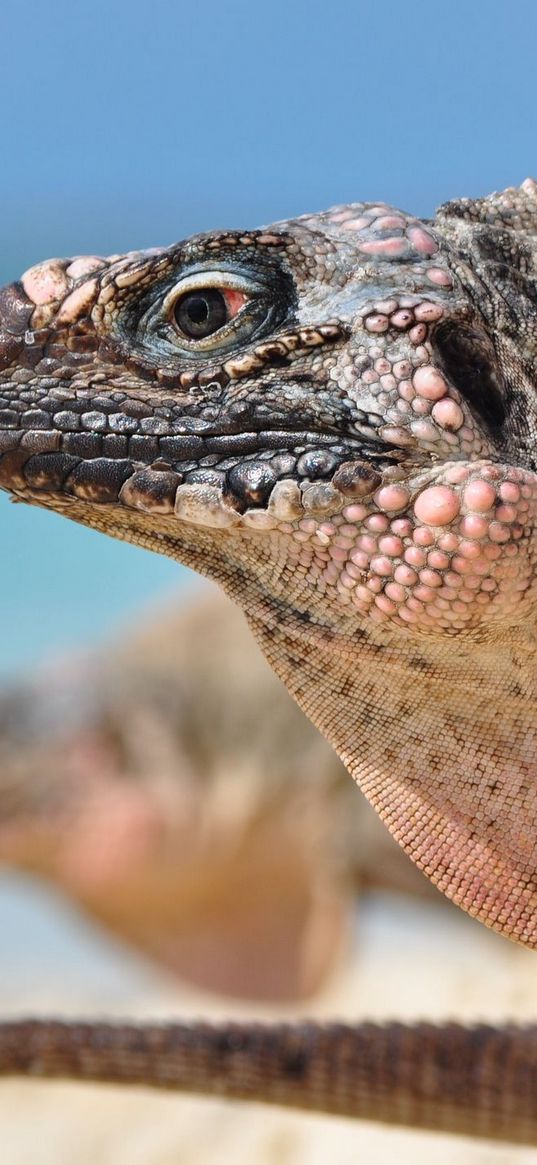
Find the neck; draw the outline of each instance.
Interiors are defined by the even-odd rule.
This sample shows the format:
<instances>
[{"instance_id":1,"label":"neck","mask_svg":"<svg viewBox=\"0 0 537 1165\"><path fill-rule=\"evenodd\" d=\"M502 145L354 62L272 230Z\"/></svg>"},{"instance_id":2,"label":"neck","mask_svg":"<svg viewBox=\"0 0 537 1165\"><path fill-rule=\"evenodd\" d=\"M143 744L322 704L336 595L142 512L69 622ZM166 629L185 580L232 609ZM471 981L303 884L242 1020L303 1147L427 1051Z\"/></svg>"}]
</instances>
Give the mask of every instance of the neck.
<instances>
[{"instance_id":1,"label":"neck","mask_svg":"<svg viewBox=\"0 0 537 1165\"><path fill-rule=\"evenodd\" d=\"M537 867L537 732L534 714L536 687L534 676L535 630L524 625L503 629L497 637L419 638L385 632L350 619L325 627L303 618L292 606L264 597L250 607L249 620L268 660L302 708L326 737L409 856L453 901L474 913L478 908L486 924L521 942L535 945L537 938L537 889L534 872Z\"/></svg>"}]
</instances>

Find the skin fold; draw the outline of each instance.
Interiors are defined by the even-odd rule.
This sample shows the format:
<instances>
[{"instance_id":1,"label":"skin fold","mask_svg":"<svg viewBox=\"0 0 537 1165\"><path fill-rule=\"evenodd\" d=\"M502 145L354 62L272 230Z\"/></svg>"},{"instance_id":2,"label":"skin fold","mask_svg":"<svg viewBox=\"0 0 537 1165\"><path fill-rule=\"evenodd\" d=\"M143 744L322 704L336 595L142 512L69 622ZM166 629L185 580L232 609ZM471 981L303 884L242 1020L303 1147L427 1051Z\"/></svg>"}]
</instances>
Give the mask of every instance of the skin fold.
<instances>
[{"instance_id":1,"label":"skin fold","mask_svg":"<svg viewBox=\"0 0 537 1165\"><path fill-rule=\"evenodd\" d=\"M341 758L409 856L447 896L489 926L532 948L537 943L535 642L536 552L535 411L537 186L531 181L484 199L449 202L427 223L382 204L358 203L255 231L208 233L171 247L121 256L51 260L33 268L0 293L0 485L17 499L47 507L118 538L170 555L215 580L240 604L271 666Z\"/></svg>"}]
</instances>

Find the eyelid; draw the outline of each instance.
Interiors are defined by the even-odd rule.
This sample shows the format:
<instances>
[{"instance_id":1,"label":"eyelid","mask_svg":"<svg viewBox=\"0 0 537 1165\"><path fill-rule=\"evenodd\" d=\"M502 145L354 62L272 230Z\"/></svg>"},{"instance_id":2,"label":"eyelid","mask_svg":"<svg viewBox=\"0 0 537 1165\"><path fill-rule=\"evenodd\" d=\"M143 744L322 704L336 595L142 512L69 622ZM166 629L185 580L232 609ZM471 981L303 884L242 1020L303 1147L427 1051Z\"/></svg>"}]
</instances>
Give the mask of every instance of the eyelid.
<instances>
[{"instance_id":1,"label":"eyelid","mask_svg":"<svg viewBox=\"0 0 537 1165\"><path fill-rule=\"evenodd\" d=\"M246 302L255 295L256 289L250 280L229 271L215 269L195 272L180 279L168 293L163 302L162 307L164 312L171 310L179 298L190 291L201 289L229 290L241 292L247 297Z\"/></svg>"}]
</instances>

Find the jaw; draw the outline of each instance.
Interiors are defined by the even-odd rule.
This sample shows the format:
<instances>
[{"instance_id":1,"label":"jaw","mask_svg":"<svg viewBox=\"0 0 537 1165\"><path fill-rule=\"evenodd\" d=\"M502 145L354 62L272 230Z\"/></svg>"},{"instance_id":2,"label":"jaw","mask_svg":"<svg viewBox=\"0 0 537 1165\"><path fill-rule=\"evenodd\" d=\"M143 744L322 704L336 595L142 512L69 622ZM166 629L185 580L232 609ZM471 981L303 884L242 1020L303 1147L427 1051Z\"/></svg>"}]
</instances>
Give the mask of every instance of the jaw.
<instances>
[{"instance_id":1,"label":"jaw","mask_svg":"<svg viewBox=\"0 0 537 1165\"><path fill-rule=\"evenodd\" d=\"M388 516L379 495L359 504L367 515L357 516L357 502L344 505L335 513L283 522L264 530L245 527L239 514L229 527L214 527L214 497L204 510L202 493L188 521L74 499L38 498L40 503L92 527L175 558L218 581L244 610L268 661L313 722L323 732L408 855L455 902L493 928L530 947L537 946L537 736L534 713L537 694L534 673L536 635L531 618L495 618L493 593L500 608L524 604L524 591L510 592L510 576L495 575L497 589L477 592L489 596L489 604L467 604L474 614L467 627L398 624L393 618L374 619L353 603L346 601L341 558L326 559L326 548L339 549L354 523L354 545L362 544ZM495 489L499 496L502 484L513 486L513 470L482 464L453 490L461 499L462 517L435 529L434 551L465 517L464 489L479 498L479 486L490 485L490 468L497 474ZM445 468L417 484L416 498L443 483ZM494 574L510 557L483 558ZM523 576L523 552L514 575L517 585ZM340 569L331 581L323 576L333 563ZM375 538L402 538L392 531L375 534ZM410 521L407 513L390 521L399 524Z\"/></svg>"}]
</instances>

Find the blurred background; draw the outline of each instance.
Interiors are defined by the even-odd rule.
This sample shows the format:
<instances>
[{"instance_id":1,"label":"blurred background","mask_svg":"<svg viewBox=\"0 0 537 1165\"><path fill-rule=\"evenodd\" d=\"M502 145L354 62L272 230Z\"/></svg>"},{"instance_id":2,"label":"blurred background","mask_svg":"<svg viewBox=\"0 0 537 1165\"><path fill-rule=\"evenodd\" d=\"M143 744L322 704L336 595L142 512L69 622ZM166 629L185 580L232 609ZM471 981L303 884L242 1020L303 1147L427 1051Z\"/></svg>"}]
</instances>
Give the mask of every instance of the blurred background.
<instances>
[{"instance_id":1,"label":"blurred background","mask_svg":"<svg viewBox=\"0 0 537 1165\"><path fill-rule=\"evenodd\" d=\"M284 1014L521 1016L536 1013L534 957L501 941L438 900L378 827L352 784L261 663L237 614L183 567L0 497L0 859L0 991L5 1012L48 1010L68 1014ZM5 0L2 7L1 129L2 213L0 275L3 284L43 257L116 252L166 243L207 228L253 226L348 201L381 199L427 217L441 201L515 185L537 170L535 89L537 10L531 0L397 4L392 0L285 0L251 1L92 0L92 5ZM202 1102L14 1082L0 1087L0 1122L7 1163L87 1162L145 1165L226 1161L315 1165L365 1160L453 1161L453 1143L427 1137ZM455 1143L458 1162L535 1161L534 1153Z\"/></svg>"}]
</instances>

